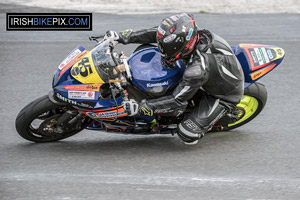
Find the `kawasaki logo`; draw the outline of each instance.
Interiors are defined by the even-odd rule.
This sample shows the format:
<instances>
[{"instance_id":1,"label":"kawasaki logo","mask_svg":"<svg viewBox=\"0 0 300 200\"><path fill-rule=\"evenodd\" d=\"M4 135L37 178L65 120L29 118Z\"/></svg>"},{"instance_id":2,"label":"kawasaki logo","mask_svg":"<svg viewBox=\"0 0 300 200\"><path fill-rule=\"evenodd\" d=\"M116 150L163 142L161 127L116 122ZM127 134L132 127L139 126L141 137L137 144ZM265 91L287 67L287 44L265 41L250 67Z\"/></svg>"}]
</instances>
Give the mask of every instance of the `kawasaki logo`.
<instances>
[{"instance_id":1,"label":"kawasaki logo","mask_svg":"<svg viewBox=\"0 0 300 200\"><path fill-rule=\"evenodd\" d=\"M169 85L169 82L167 81L163 81L165 82L155 83L147 83L147 86L148 88L153 87L157 87Z\"/></svg>"}]
</instances>

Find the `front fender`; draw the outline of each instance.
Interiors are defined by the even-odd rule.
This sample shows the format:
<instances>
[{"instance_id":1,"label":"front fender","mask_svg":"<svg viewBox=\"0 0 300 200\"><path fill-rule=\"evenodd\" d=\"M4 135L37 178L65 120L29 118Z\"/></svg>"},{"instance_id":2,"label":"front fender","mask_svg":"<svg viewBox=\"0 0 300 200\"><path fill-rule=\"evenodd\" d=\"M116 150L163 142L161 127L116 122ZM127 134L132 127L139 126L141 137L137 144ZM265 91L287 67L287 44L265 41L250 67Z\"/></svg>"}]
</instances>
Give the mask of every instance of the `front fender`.
<instances>
[{"instance_id":1,"label":"front fender","mask_svg":"<svg viewBox=\"0 0 300 200\"><path fill-rule=\"evenodd\" d=\"M51 90L48 94L48 96L51 102L55 103L53 104L62 105L67 105L65 106L70 105L68 103L59 101L57 99L55 96L54 92L52 91Z\"/></svg>"}]
</instances>

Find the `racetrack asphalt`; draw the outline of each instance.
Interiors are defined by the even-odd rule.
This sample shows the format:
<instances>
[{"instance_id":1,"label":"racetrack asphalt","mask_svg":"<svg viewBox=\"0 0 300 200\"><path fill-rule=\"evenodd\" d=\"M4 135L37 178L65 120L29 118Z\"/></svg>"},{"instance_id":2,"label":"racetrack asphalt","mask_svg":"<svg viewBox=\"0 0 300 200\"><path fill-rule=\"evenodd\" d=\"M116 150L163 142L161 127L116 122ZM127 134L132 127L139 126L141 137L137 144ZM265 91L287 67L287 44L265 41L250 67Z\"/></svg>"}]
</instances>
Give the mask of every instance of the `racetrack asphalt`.
<instances>
[{"instance_id":1,"label":"racetrack asphalt","mask_svg":"<svg viewBox=\"0 0 300 200\"><path fill-rule=\"evenodd\" d=\"M14 126L16 115L29 102L51 91L52 76L58 65L70 51L80 44L90 50L95 44L88 40L88 36L102 34L108 30L120 31L128 28L137 29L151 27L159 24L166 14L144 15L119 15L93 14L93 31L68 31L62 32L54 31L26 32L22 31L10 32L5 30L6 12L60 12L56 10L7 5L2 4L0 11L0 43L1 47L0 58L1 64L0 135L0 199L6 200L15 199L42 200L97 199L186 199L289 199L298 200L300 196L300 134L299 115L300 111L299 100L299 78L300 14L259 14L243 15L195 14L195 18L199 25L220 35L233 45L241 43L270 44L283 48L286 52L285 60L272 72L260 80L266 87L268 91L267 105L259 116L247 125L229 132L208 134L196 146L186 146L175 136L163 136L159 135L147 136L123 135L100 132L84 131L61 142L42 144L31 143L18 136ZM117 50L122 50L128 55L135 49L136 45L119 46Z\"/></svg>"}]
</instances>

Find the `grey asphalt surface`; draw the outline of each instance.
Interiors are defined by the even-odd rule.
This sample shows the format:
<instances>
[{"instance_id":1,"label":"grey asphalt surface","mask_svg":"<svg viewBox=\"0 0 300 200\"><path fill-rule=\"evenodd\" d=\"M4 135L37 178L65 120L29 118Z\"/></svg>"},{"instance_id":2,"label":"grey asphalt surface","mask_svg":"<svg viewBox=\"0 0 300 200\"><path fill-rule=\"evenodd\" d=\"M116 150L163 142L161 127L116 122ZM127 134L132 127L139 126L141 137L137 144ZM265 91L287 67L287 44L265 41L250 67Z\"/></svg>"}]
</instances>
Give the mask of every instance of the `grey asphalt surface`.
<instances>
[{"instance_id":1,"label":"grey asphalt surface","mask_svg":"<svg viewBox=\"0 0 300 200\"><path fill-rule=\"evenodd\" d=\"M93 31L77 32L9 32L5 30L5 12L60 12L53 10L6 5L0 5L0 59L1 63L0 84L0 117L0 199L44 199L48 200L91 199L247 199L300 199L300 141L299 108L300 26L300 15L294 14L219 15L213 14L194 14L199 25L224 37L232 46L240 43L273 44L286 50L286 56L282 64L260 81L265 84L268 91L268 102L262 113L250 123L230 132L207 134L197 146L185 146L177 137L156 135L146 136L123 135L89 131L84 131L61 142L42 144L31 143L19 137L14 127L15 117L26 104L51 90L52 77L57 67L66 55L76 46L81 45L89 49L95 45L89 41L87 36L101 34L108 30L120 31L129 28L138 29L157 25L167 14L147 15L115 15L93 14ZM121 46L117 47L129 55L136 45Z\"/></svg>"}]
</instances>

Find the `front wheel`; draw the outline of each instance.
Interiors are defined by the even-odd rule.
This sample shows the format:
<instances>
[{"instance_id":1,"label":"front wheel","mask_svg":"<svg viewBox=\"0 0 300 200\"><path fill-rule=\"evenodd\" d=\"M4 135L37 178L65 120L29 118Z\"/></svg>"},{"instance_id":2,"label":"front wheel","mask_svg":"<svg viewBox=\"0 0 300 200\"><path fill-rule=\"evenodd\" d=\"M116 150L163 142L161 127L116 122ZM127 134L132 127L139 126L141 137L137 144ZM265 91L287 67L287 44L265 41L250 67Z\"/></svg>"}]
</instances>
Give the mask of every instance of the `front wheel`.
<instances>
[{"instance_id":1,"label":"front wheel","mask_svg":"<svg viewBox=\"0 0 300 200\"><path fill-rule=\"evenodd\" d=\"M63 126L59 126L58 122L65 113L70 111L69 107L62 105L55 104L49 99L48 95L46 95L37 99L30 103L21 110L18 115L15 123L16 129L20 136L27 140L35 142L52 142L64 139L73 135L79 132L87 126L90 120L86 117L74 117L71 125L67 123Z\"/></svg>"},{"instance_id":2,"label":"front wheel","mask_svg":"<svg viewBox=\"0 0 300 200\"><path fill-rule=\"evenodd\" d=\"M240 102L236 107L235 109L230 112L221 119L217 123L212 129L212 131L218 131L222 130L226 131L234 129L239 127L249 122L257 116L263 109L267 101L267 91L264 85L260 83L255 83L245 89L244 94Z\"/></svg>"}]
</instances>

